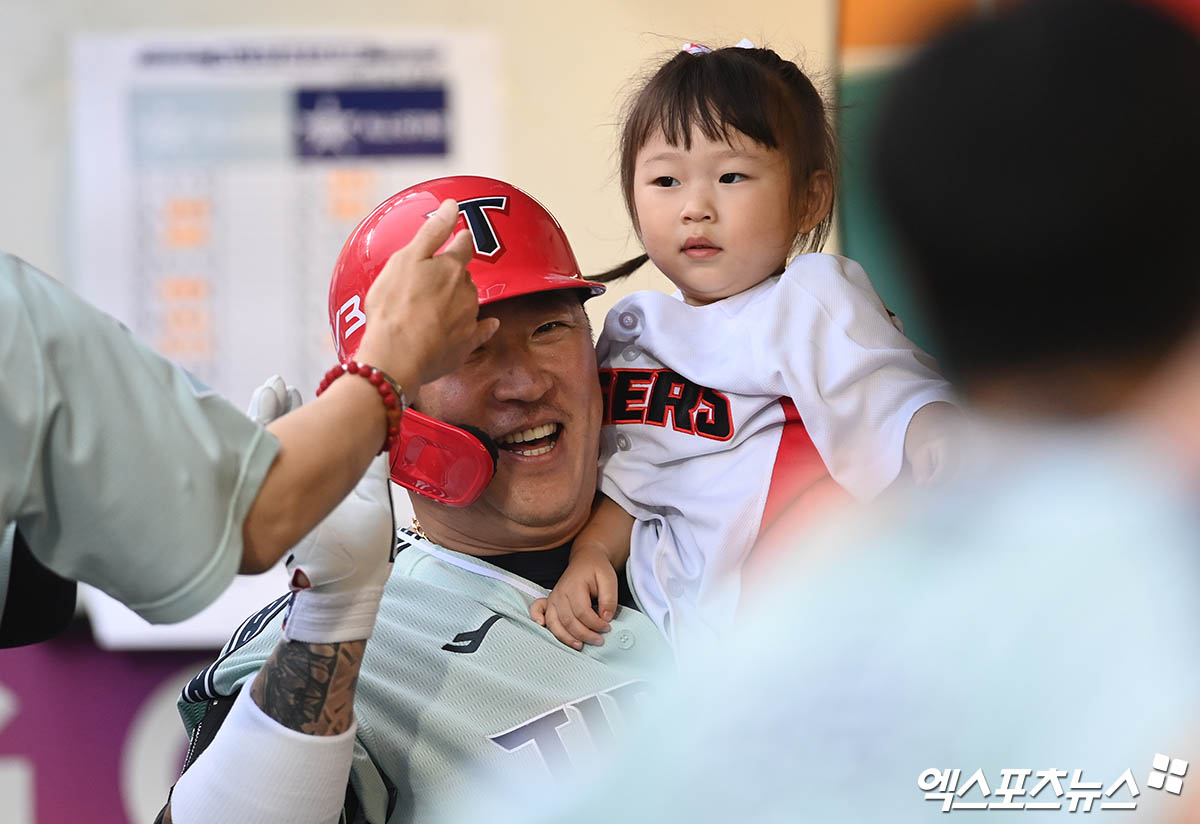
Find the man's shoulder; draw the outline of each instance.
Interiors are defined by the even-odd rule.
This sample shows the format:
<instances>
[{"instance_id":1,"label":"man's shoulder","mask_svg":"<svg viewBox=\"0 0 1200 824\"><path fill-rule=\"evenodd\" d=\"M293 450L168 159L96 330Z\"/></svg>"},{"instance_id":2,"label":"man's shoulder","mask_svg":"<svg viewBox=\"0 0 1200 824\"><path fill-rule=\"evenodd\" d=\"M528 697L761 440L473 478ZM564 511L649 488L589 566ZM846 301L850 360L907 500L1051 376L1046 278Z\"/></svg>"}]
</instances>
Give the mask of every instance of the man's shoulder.
<instances>
[{"instance_id":1,"label":"man's shoulder","mask_svg":"<svg viewBox=\"0 0 1200 824\"><path fill-rule=\"evenodd\" d=\"M503 593L530 600L545 596L547 591L526 579L491 564L484 559L448 549L433 543L409 529L398 529L397 555L389 586L421 588L434 587L452 591L471 598L487 598Z\"/></svg>"},{"instance_id":2,"label":"man's shoulder","mask_svg":"<svg viewBox=\"0 0 1200 824\"><path fill-rule=\"evenodd\" d=\"M185 722L189 723L189 706L202 705L211 700L230 697L261 667L281 637L282 622L291 597L291 593L285 593L242 621L215 659L201 670L184 686L179 700L180 710Z\"/></svg>"}]
</instances>

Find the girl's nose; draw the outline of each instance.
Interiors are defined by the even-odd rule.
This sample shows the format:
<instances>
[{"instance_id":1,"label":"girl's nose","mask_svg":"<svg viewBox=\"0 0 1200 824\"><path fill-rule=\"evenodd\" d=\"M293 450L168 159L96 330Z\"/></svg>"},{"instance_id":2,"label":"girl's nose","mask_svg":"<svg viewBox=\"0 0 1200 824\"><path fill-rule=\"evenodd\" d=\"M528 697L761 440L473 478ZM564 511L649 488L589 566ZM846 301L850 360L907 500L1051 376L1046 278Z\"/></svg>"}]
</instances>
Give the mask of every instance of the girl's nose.
<instances>
[{"instance_id":1,"label":"girl's nose","mask_svg":"<svg viewBox=\"0 0 1200 824\"><path fill-rule=\"evenodd\" d=\"M712 201L707 192L701 189L697 189L690 193L684 205L680 216L684 223L703 222L712 222L715 218L715 210Z\"/></svg>"}]
</instances>

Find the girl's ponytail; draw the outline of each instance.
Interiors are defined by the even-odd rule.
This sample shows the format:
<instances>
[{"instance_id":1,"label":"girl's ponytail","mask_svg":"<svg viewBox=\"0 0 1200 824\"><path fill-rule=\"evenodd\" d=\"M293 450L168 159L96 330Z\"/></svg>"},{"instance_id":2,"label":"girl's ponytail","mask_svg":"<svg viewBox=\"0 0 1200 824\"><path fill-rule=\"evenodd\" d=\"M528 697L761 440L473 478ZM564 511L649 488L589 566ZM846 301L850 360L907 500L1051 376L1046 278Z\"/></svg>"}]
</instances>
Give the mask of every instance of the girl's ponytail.
<instances>
[{"instance_id":1,"label":"girl's ponytail","mask_svg":"<svg viewBox=\"0 0 1200 824\"><path fill-rule=\"evenodd\" d=\"M600 274L588 276L586 279L593 282L606 283L626 277L630 275L646 263L649 259L648 255L644 253L636 257L630 259Z\"/></svg>"}]
</instances>

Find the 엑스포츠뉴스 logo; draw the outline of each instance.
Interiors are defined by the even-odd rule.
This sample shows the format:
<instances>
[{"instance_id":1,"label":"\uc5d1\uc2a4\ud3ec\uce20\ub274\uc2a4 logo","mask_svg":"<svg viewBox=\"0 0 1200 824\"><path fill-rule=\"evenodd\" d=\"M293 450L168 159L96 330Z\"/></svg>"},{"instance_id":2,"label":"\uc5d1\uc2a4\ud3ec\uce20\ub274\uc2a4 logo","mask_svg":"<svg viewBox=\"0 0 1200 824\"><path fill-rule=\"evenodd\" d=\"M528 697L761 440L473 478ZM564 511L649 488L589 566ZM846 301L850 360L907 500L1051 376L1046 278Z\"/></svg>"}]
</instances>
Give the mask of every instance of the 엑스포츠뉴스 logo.
<instances>
[{"instance_id":1,"label":"\uc5d1\uc2a4\ud3ec\uce20\ub274\uc2a4 logo","mask_svg":"<svg viewBox=\"0 0 1200 824\"><path fill-rule=\"evenodd\" d=\"M1127 769L1106 787L1104 782L1085 780L1082 768L1071 771L1052 768L1037 771L1027 768L1004 768L999 771L999 783L993 789L981 767L963 779L963 770L930 768L921 772L917 780L918 788L925 792L925 801L942 801L941 812L993 810L1061 810L1066 806L1068 813L1090 813L1100 811L1136 810L1141 793L1131 769ZM1176 796L1181 794L1189 761L1158 753L1152 758L1152 768L1145 782L1146 788L1165 791Z\"/></svg>"}]
</instances>

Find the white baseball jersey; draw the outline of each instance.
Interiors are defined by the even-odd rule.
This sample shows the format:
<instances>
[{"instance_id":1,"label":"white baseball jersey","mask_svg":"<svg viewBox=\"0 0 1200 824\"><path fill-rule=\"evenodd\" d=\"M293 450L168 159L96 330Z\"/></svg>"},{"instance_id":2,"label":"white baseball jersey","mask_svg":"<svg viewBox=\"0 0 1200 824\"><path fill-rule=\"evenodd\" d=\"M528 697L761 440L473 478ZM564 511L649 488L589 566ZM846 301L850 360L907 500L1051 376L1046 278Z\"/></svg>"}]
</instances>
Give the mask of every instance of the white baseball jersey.
<instances>
[{"instance_id":1,"label":"white baseball jersey","mask_svg":"<svg viewBox=\"0 0 1200 824\"><path fill-rule=\"evenodd\" d=\"M13 521L36 559L59 575L97 586L153 622L181 621L211 603L233 580L242 559L242 523L279 448L278 440L218 395L199 386L181 369L144 346L121 325L23 261L0 252L0 528L4 533ZM0 588L0 613L6 592Z\"/></svg>"},{"instance_id":2,"label":"white baseball jersey","mask_svg":"<svg viewBox=\"0 0 1200 824\"><path fill-rule=\"evenodd\" d=\"M598 346L605 400L601 490L636 518L627 578L638 602L678 649L721 633L734 619L740 591L740 568L761 527L773 488L797 489L792 469L804 475L803 484L826 472L858 500L871 499L891 483L902 469L904 436L914 412L933 401L953 401L951 386L935 371L933 361L897 329L862 268L851 259L811 253L796 258L784 273L741 293L705 306L689 306L676 296L643 291L624 298L609 312Z\"/></svg>"},{"instance_id":3,"label":"white baseball jersey","mask_svg":"<svg viewBox=\"0 0 1200 824\"><path fill-rule=\"evenodd\" d=\"M351 780L362 820L375 823L436 821L475 795L486 794L488 782L553 787L617 745L635 719L651 679L670 663L671 653L653 623L633 609L619 609L603 646L574 651L529 618L529 606L548 591L485 561L438 546L402 529L399 553L387 585L372 638L368 642L357 687L355 712L359 724ZM220 658L184 689L179 709L190 731L202 722L210 698L231 695L257 671L278 642L285 597L244 623Z\"/></svg>"}]
</instances>

